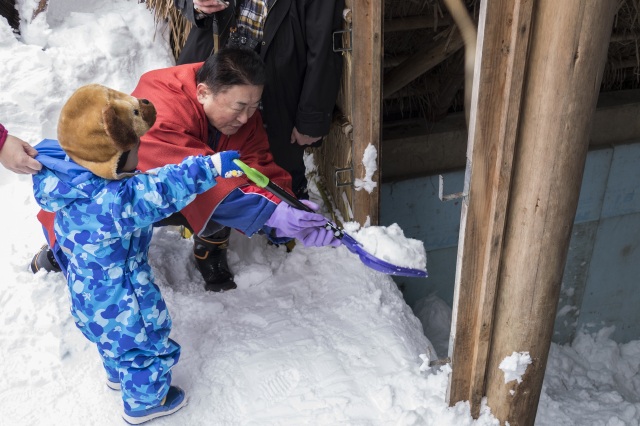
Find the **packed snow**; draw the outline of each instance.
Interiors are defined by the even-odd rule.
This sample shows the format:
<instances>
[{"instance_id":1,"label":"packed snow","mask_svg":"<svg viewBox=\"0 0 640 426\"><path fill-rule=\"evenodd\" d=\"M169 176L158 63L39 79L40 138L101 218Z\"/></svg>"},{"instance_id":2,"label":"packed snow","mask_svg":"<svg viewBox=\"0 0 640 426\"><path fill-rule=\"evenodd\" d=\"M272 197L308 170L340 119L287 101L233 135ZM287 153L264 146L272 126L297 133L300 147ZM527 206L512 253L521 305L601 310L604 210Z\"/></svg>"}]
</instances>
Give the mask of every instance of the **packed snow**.
<instances>
[{"instance_id":1,"label":"packed snow","mask_svg":"<svg viewBox=\"0 0 640 426\"><path fill-rule=\"evenodd\" d=\"M365 172L365 176L362 178L356 178L354 182L354 189L358 191L363 189L370 194L377 186L377 182L373 181L373 176L377 169L377 165L378 161L377 156L377 150L374 145L369 144L365 149L362 160Z\"/></svg>"},{"instance_id":2,"label":"packed snow","mask_svg":"<svg viewBox=\"0 0 640 426\"><path fill-rule=\"evenodd\" d=\"M289 254L284 248L267 245L265 239L232 233L229 260L239 288L223 294L205 292L192 258L192 243L173 228L158 228L149 253L156 278L174 320L172 336L183 348L172 379L188 392L189 405L172 416L154 421L158 425L498 425L486 406L478 419L473 419L466 401L451 407L445 402L450 365L432 366L431 361L444 357L451 313L435 295L419 304L417 319L391 278L368 268L345 248L304 248L299 245ZM108 390L96 348L86 341L71 319L65 279L58 273L31 273L27 266L45 238L35 216L38 210L32 195L30 176L16 175L0 167L0 196L6 203L1 224L0 269L3 278L0 296L0 425L122 425L120 392ZM165 28L156 26L151 12L137 1L81 2L83 12L61 13L47 20L47 11L30 20L37 0L17 0L22 19L21 36L15 35L4 18L0 18L0 121L14 134L34 144L45 138L55 138L58 113L67 97L82 84L98 83L129 93L143 71L173 65ZM618 345L605 329L596 335L579 334L572 346L552 345L536 425L639 425L640 411L640 340ZM403 235L387 233L391 246L404 244ZM424 266L425 259L412 252L402 255ZM422 329L438 344L436 352ZM377 227L386 232L396 228Z\"/></svg>"},{"instance_id":3,"label":"packed snow","mask_svg":"<svg viewBox=\"0 0 640 426\"><path fill-rule=\"evenodd\" d=\"M528 352L514 352L509 356L504 358L499 365L499 369L503 371L504 375L505 384L515 380L518 384L522 382L522 377L525 373L527 368L532 362L531 357Z\"/></svg>"}]
</instances>

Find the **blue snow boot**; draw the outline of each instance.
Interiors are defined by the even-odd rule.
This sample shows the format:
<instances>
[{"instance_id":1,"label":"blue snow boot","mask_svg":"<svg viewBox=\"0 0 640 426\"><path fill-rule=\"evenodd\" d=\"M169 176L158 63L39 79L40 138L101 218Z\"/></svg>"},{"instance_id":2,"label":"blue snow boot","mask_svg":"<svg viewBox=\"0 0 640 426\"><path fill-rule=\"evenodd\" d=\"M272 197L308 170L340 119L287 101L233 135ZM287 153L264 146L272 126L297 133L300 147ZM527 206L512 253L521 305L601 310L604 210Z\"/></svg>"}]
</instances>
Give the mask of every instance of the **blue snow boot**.
<instances>
[{"instance_id":1,"label":"blue snow boot","mask_svg":"<svg viewBox=\"0 0 640 426\"><path fill-rule=\"evenodd\" d=\"M135 411L130 411L125 407L123 414L123 418L127 423L135 425L140 424L161 417L171 415L187 404L187 400L185 396L185 392L180 388L176 386L170 386L168 393L163 400L160 405L147 409Z\"/></svg>"},{"instance_id":2,"label":"blue snow boot","mask_svg":"<svg viewBox=\"0 0 640 426\"><path fill-rule=\"evenodd\" d=\"M121 384L119 380L120 379L115 379L107 377L107 379L106 383L109 388L113 390L117 391L121 390Z\"/></svg>"}]
</instances>

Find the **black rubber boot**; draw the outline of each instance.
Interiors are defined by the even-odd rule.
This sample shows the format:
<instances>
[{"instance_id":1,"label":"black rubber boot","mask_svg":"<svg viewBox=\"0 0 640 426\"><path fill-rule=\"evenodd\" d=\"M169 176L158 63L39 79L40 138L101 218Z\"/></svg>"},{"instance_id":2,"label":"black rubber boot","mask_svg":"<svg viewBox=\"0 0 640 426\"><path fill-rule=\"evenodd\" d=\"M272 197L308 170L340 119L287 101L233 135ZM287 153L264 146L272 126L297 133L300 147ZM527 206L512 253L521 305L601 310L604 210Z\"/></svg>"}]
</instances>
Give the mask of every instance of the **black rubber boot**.
<instances>
[{"instance_id":1,"label":"black rubber boot","mask_svg":"<svg viewBox=\"0 0 640 426\"><path fill-rule=\"evenodd\" d=\"M227 261L227 250L230 232L230 228L224 228L211 236L205 238L194 235L194 253L196 264L205 281L205 289L209 291L220 292L235 289L237 286L229 269Z\"/></svg>"},{"instance_id":2,"label":"black rubber boot","mask_svg":"<svg viewBox=\"0 0 640 426\"><path fill-rule=\"evenodd\" d=\"M53 254L52 250L45 243L38 252L33 258L30 265L31 270L35 274L40 270L44 270L50 272L60 272L61 269Z\"/></svg>"}]
</instances>

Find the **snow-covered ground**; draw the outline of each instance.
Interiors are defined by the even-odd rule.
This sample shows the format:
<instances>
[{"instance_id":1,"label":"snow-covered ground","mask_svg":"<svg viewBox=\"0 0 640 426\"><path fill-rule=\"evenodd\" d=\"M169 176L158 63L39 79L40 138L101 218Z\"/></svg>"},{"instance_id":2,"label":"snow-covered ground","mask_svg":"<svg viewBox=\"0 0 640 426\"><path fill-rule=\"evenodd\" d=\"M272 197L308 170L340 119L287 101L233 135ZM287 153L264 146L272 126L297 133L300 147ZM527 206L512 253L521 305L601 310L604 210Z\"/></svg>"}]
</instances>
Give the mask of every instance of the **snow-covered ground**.
<instances>
[{"instance_id":1,"label":"snow-covered ground","mask_svg":"<svg viewBox=\"0 0 640 426\"><path fill-rule=\"evenodd\" d=\"M174 382L187 390L190 404L178 413L154 424L231 425L490 425L499 423L486 409L478 420L472 419L466 402L449 408L445 401L449 367L425 368L424 354L433 354L431 342L423 335L423 327L439 352L445 351L450 311L434 296L419 304L417 319L390 278L367 268L345 248L306 249L298 245L290 254L281 247L268 246L263 237L248 238L233 232L229 258L239 288L225 294L206 293L192 259L192 243L170 227L156 230L150 254L158 282L174 320L173 338L182 345L182 356L174 371ZM119 392L108 390L96 350L75 327L69 313L66 284L61 274L30 274L28 262L44 241L28 176L19 176L0 168L0 199L5 201L0 226L0 272L2 277L0 307L0 425L121 425ZM96 2L90 13L61 14L47 23L46 12L31 22L23 19L21 39L15 37L5 19L0 19L0 121L14 134L35 144L45 137L54 138L58 112L70 93L85 83L99 83L129 93L143 71L173 65L164 29L157 29L150 11L136 1ZM619 345L608 338L609 329L593 336L580 334L572 346L552 346L536 425L638 425L640 416L640 341ZM18 0L20 15L30 17L37 0ZM522 362L506 372L520 374Z\"/></svg>"}]
</instances>

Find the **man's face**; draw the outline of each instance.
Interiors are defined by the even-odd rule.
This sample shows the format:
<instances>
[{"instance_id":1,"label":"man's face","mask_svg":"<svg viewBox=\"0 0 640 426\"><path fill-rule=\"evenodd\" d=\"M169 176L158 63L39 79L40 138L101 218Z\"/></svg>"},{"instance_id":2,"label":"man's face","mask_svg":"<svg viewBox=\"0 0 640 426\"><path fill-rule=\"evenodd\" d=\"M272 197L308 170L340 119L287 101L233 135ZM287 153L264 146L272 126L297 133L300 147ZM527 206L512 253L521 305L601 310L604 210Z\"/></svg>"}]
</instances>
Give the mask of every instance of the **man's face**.
<instances>
[{"instance_id":1,"label":"man's face","mask_svg":"<svg viewBox=\"0 0 640 426\"><path fill-rule=\"evenodd\" d=\"M226 135L233 135L242 127L255 112L258 107L264 86L244 85L232 86L225 91L214 95L208 87L201 82L197 87L197 95L198 101L202 104L205 114L212 125L221 132Z\"/></svg>"}]
</instances>

